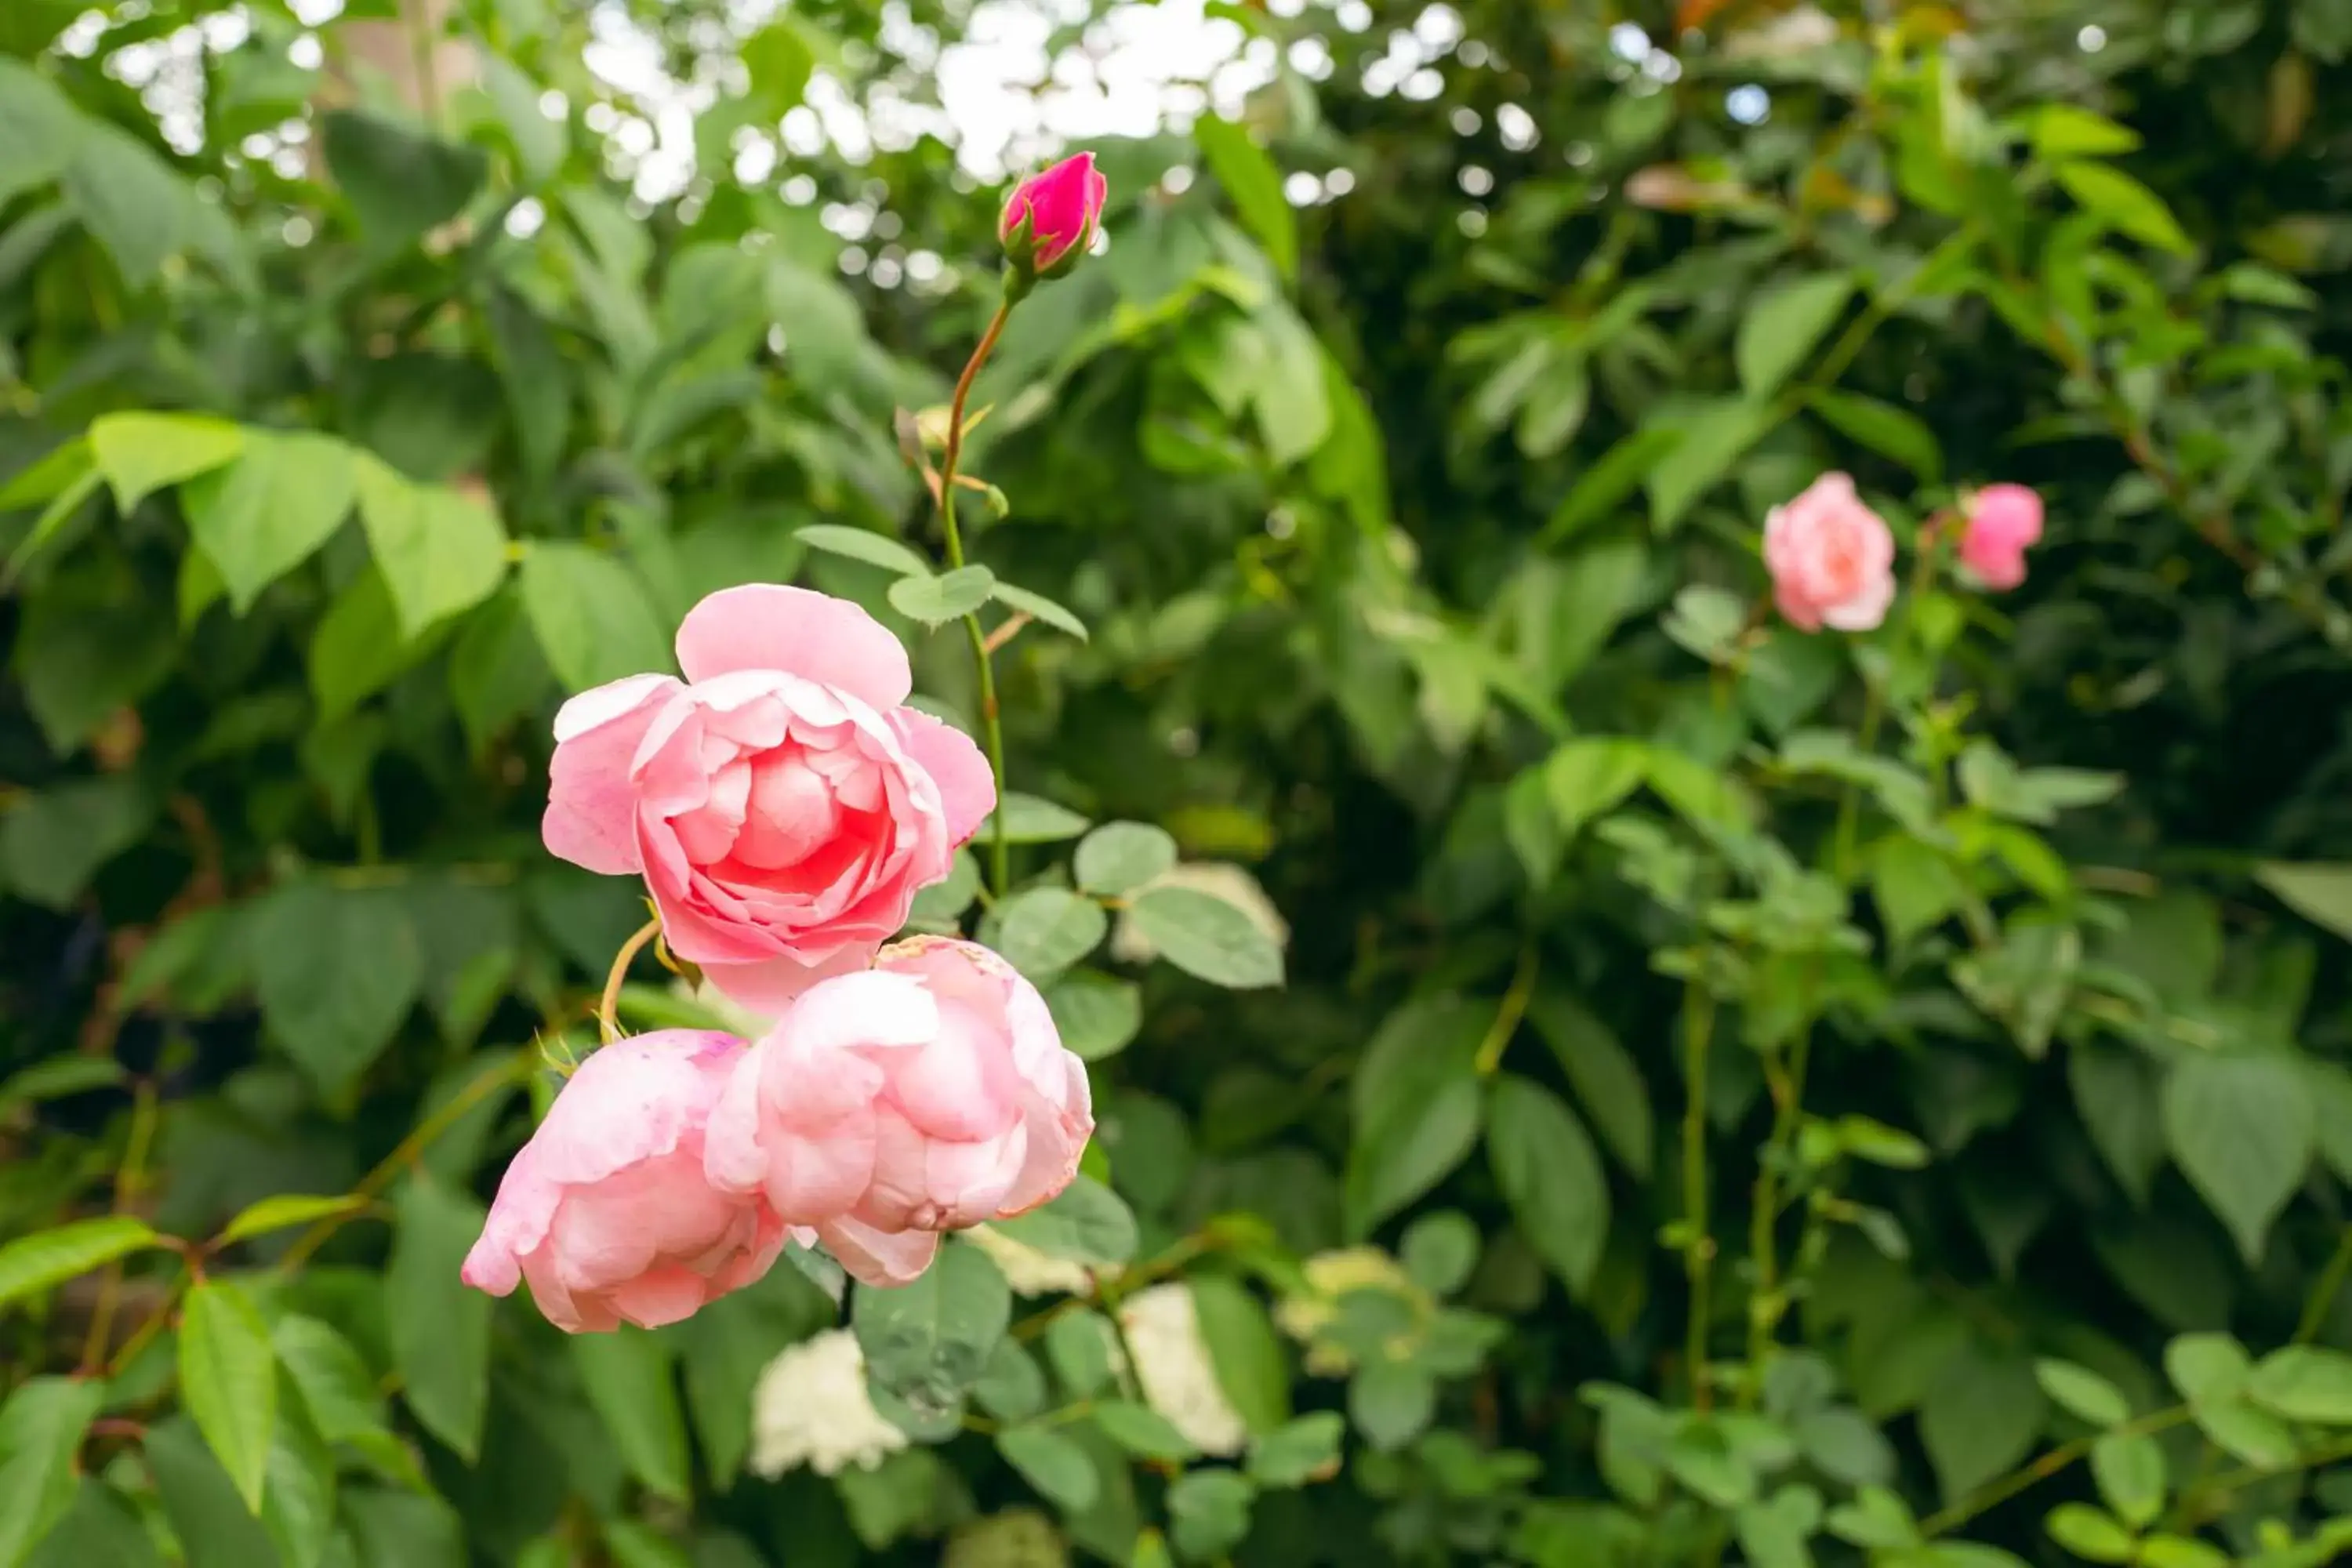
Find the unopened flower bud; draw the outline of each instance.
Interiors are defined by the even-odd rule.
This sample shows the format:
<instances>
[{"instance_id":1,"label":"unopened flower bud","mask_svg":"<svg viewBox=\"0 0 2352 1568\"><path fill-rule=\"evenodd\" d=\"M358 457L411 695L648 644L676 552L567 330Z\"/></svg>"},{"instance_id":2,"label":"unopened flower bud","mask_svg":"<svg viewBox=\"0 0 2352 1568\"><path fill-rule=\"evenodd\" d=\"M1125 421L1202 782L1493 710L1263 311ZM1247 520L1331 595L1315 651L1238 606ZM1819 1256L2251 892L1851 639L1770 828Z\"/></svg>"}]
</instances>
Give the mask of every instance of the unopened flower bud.
<instances>
[{"instance_id":1,"label":"unopened flower bud","mask_svg":"<svg viewBox=\"0 0 2352 1568\"><path fill-rule=\"evenodd\" d=\"M1092 153L1078 153L1019 184L1008 200L1000 220L999 236L1013 275L1024 283L1057 276L1069 269L1092 243L1108 195L1107 178L1096 168Z\"/></svg>"}]
</instances>

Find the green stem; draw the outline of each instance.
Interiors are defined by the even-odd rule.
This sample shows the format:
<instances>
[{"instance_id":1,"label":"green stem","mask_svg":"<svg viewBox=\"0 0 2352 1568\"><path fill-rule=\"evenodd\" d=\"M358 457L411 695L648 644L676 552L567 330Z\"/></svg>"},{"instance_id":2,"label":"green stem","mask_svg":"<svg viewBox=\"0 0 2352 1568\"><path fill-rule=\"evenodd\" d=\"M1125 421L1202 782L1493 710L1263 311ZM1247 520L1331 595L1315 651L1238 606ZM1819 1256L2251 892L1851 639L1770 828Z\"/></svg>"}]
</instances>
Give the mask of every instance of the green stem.
<instances>
[{"instance_id":1,"label":"green stem","mask_svg":"<svg viewBox=\"0 0 2352 1568\"><path fill-rule=\"evenodd\" d=\"M629 967L641 950L660 933L661 925L658 917L650 920L631 935L619 950L609 970L597 1011L602 1042L609 1044L620 1038L617 1013L619 995Z\"/></svg>"},{"instance_id":2,"label":"green stem","mask_svg":"<svg viewBox=\"0 0 2352 1568\"><path fill-rule=\"evenodd\" d=\"M1514 977L1502 1001L1496 1017L1481 1042L1475 1058L1475 1069L1480 1077L1490 1076L1498 1069L1502 1057L1527 1012L1538 970L1538 954L1531 941L1522 949Z\"/></svg>"},{"instance_id":3,"label":"green stem","mask_svg":"<svg viewBox=\"0 0 2352 1568\"><path fill-rule=\"evenodd\" d=\"M1749 1377L1742 1394L1742 1404L1752 1405L1760 1394L1768 1360L1786 1306L1779 1300L1780 1279L1776 1228L1781 1207L1780 1178L1793 1155L1796 1134L1801 1121L1801 1106L1812 1035L1809 1020L1791 1051L1785 1070L1775 1064L1767 1067L1776 1114L1754 1188L1750 1223L1750 1255L1756 1275L1749 1311L1748 1345Z\"/></svg>"},{"instance_id":4,"label":"green stem","mask_svg":"<svg viewBox=\"0 0 2352 1568\"><path fill-rule=\"evenodd\" d=\"M2315 1338L2352 1268L2352 1225L2347 1223L2333 1256L2316 1282L2301 1315L2293 1342L2305 1345Z\"/></svg>"},{"instance_id":5,"label":"green stem","mask_svg":"<svg viewBox=\"0 0 2352 1568\"><path fill-rule=\"evenodd\" d=\"M1683 1179L1686 1228L1685 1253L1690 1296L1685 1352L1694 1407L1703 1413L1711 1406L1711 1390L1706 1371L1710 1278L1714 1247L1709 1232L1706 1118L1708 1055L1714 1024L1715 998L1706 984L1704 953L1700 954L1700 972L1686 982L1683 1019L1686 1087L1683 1138Z\"/></svg>"},{"instance_id":6,"label":"green stem","mask_svg":"<svg viewBox=\"0 0 2352 1568\"><path fill-rule=\"evenodd\" d=\"M973 381L997 342L1018 297L1009 286L955 384L949 411L949 425L939 482L939 501L948 563L951 570L963 566L965 559L956 516L957 476L965 426L965 411ZM1001 898L1009 887L1009 847L1007 816L1003 802L1006 781L1002 722L987 637L975 612L962 617L975 661L983 737L998 795L990 849L990 881L993 892Z\"/></svg>"},{"instance_id":7,"label":"green stem","mask_svg":"<svg viewBox=\"0 0 2352 1568\"><path fill-rule=\"evenodd\" d=\"M112 1213L126 1214L143 1191L146 1163L158 1122L158 1099L153 1082L142 1079L135 1089L131 1123L123 1161L114 1184ZM86 1373L96 1370L100 1364L111 1332L123 1276L122 1263L119 1260L108 1267L84 1342L80 1365Z\"/></svg>"},{"instance_id":8,"label":"green stem","mask_svg":"<svg viewBox=\"0 0 2352 1568\"><path fill-rule=\"evenodd\" d=\"M2088 1454L2098 1440L2105 1436L2140 1436L2162 1430L2190 1418L2191 1410L2186 1404L2161 1410L2104 1433L2087 1435L2047 1452L2032 1463L1984 1487L1967 1499L1922 1521L1918 1531L1924 1540L1949 1533L1980 1514L2058 1473Z\"/></svg>"}]
</instances>

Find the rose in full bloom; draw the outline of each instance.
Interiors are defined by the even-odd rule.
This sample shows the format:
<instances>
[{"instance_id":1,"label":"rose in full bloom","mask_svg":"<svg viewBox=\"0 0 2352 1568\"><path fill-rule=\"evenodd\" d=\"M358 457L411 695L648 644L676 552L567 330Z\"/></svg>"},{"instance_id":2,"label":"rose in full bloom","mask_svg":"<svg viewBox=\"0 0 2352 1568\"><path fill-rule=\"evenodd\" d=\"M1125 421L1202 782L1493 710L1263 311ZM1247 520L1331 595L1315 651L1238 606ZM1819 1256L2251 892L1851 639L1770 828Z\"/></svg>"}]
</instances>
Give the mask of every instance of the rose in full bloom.
<instances>
[{"instance_id":1,"label":"rose in full bloom","mask_svg":"<svg viewBox=\"0 0 2352 1568\"><path fill-rule=\"evenodd\" d=\"M1826 626L1843 631L1865 631L1879 625L1895 595L1893 536L1885 521L1859 499L1850 476L1833 472L1822 475L1790 501L1770 510L1764 529L1763 553L1780 613L1794 626L1810 633Z\"/></svg>"},{"instance_id":2,"label":"rose in full bloom","mask_svg":"<svg viewBox=\"0 0 2352 1568\"><path fill-rule=\"evenodd\" d=\"M1018 184L1006 204L999 226L1000 239L1014 269L1025 277L1052 277L1072 266L1092 242L1108 195L1107 178L1096 168L1092 153L1078 153Z\"/></svg>"},{"instance_id":3,"label":"rose in full bloom","mask_svg":"<svg viewBox=\"0 0 2352 1568\"><path fill-rule=\"evenodd\" d=\"M911 685L907 653L892 635L855 604L799 588L755 584L712 594L686 616L676 646L686 682L656 673L628 678L575 696L559 711L543 838L551 853L598 873L644 875L671 952L698 963L712 984L745 1006L772 1015L819 976L862 967L906 920L916 890L946 876L952 854L994 806L994 779L976 745L960 731L904 704Z\"/></svg>"},{"instance_id":4,"label":"rose in full bloom","mask_svg":"<svg viewBox=\"0 0 2352 1568\"><path fill-rule=\"evenodd\" d=\"M484 1229L464 1263L460 1276L467 1285L504 1297L525 1279L542 1314L567 1332L610 1331L625 1321L648 1329L681 1321L715 1298L760 1279L778 1257L787 1237L785 1225L758 1194L715 1190L704 1173L705 1127L709 1111L747 1049L743 1041L724 1034L671 1029L623 1040L594 1052L574 1071L533 1136L508 1166Z\"/></svg>"},{"instance_id":5,"label":"rose in full bloom","mask_svg":"<svg viewBox=\"0 0 2352 1568\"><path fill-rule=\"evenodd\" d=\"M851 1275L869 1284L906 1284L929 1266L941 1233L1019 1215L1057 1195L1071 1181L1094 1124L1084 1064L1065 1047L1037 990L993 952L963 941L919 937L884 951L875 969L824 980L803 993L738 1065L713 1112L705 1151L709 1180L723 1190L762 1194L786 1224L810 1227Z\"/></svg>"},{"instance_id":6,"label":"rose in full bloom","mask_svg":"<svg viewBox=\"0 0 2352 1568\"><path fill-rule=\"evenodd\" d=\"M1962 562L1989 588L2004 591L2018 587L2025 578L2025 551L2042 538L2044 508L2037 493L2025 486L1998 482L1975 492L1967 504L1965 526L1958 550Z\"/></svg>"}]
</instances>

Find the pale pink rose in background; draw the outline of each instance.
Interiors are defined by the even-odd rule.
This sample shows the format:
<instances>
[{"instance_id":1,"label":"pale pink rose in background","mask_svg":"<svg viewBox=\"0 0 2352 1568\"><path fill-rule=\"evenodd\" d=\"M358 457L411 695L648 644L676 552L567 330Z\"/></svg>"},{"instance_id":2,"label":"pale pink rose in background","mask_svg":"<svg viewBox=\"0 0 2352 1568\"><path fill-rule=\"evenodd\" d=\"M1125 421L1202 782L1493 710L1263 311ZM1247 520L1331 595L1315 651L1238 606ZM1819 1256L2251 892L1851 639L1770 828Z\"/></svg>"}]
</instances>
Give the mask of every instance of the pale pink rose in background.
<instances>
[{"instance_id":1,"label":"pale pink rose in background","mask_svg":"<svg viewBox=\"0 0 2352 1568\"><path fill-rule=\"evenodd\" d=\"M705 1174L705 1125L712 1106L747 1050L742 1041L723 1034L674 1029L626 1039L595 1051L574 1071L535 1133L509 1165L460 1277L468 1285L502 1297L526 1279L540 1310L557 1327L572 1332L610 1331L625 1321L648 1329L684 1320L715 1298L760 1279L776 1259L787 1237L784 1225L758 1194L715 1190Z\"/></svg>"},{"instance_id":2,"label":"pale pink rose in background","mask_svg":"<svg viewBox=\"0 0 2352 1568\"><path fill-rule=\"evenodd\" d=\"M1085 1065L1065 1047L1039 992L993 952L965 941L919 937L884 951L875 969L824 981L806 991L739 1064L712 1115L705 1152L708 1175L719 1189L763 1194L785 1224L810 1226L852 1276L870 1284L906 1284L930 1264L940 1233L1019 1215L1055 1196L1071 1182L1094 1125Z\"/></svg>"},{"instance_id":3,"label":"pale pink rose in background","mask_svg":"<svg viewBox=\"0 0 2352 1568\"><path fill-rule=\"evenodd\" d=\"M2004 592L2021 585L2026 574L2024 556L2026 549L2040 541L2043 525L2043 506L2038 494L2029 488L2011 483L1997 483L1976 491L1968 503L1965 528L1958 551L1963 563L1989 588Z\"/></svg>"},{"instance_id":4,"label":"pale pink rose in background","mask_svg":"<svg viewBox=\"0 0 2352 1568\"><path fill-rule=\"evenodd\" d=\"M946 876L952 854L995 805L994 778L971 738L904 703L911 686L907 652L885 627L850 602L799 588L755 584L714 593L686 616L676 646L688 684L665 675L635 676L575 696L559 712L543 839L551 852L597 873L644 875L671 952L696 963L722 992L752 1009L772 1014L816 978L863 967L906 920L916 890Z\"/></svg>"},{"instance_id":5,"label":"pale pink rose in background","mask_svg":"<svg viewBox=\"0 0 2352 1568\"><path fill-rule=\"evenodd\" d=\"M1010 196L1000 218L999 235L1015 266L1041 276L1054 274L1065 258L1082 254L1092 240L1108 196L1107 178L1095 167L1093 155L1082 152L1020 183ZM1019 232L1025 217L1029 226L1025 236Z\"/></svg>"},{"instance_id":6,"label":"pale pink rose in background","mask_svg":"<svg viewBox=\"0 0 2352 1568\"><path fill-rule=\"evenodd\" d=\"M1863 631L1879 626L1895 595L1893 536L1886 524L1860 500L1849 475L1835 471L1823 475L1789 502L1769 511L1764 528L1763 558L1772 580L1776 605L1790 624L1809 633L1825 626L1843 631Z\"/></svg>"}]
</instances>

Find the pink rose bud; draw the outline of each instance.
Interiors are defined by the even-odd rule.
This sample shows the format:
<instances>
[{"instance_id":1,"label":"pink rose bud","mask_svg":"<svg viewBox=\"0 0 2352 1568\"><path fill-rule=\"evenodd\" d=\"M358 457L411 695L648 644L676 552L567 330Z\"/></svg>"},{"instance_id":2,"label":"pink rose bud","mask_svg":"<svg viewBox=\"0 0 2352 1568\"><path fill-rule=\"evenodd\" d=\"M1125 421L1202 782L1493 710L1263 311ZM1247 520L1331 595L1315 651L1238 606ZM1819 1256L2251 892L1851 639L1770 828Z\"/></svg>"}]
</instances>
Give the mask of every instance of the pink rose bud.
<instances>
[{"instance_id":1,"label":"pink rose bud","mask_svg":"<svg viewBox=\"0 0 2352 1568\"><path fill-rule=\"evenodd\" d=\"M919 937L887 949L874 970L826 980L806 991L738 1066L712 1115L705 1157L708 1177L719 1189L765 1196L785 1224L810 1226L851 1275L871 1285L906 1284L929 1266L940 1233L1019 1215L1055 1197L1071 1182L1094 1125L1084 1063L1064 1047L1038 991L993 952L963 941Z\"/></svg>"},{"instance_id":2,"label":"pink rose bud","mask_svg":"<svg viewBox=\"0 0 2352 1568\"><path fill-rule=\"evenodd\" d=\"M819 976L861 968L906 920L917 890L947 876L953 853L995 805L994 778L971 738L904 703L911 687L908 654L887 629L850 602L793 587L754 584L712 594L686 616L676 646L688 684L665 675L635 676L573 697L559 712L543 839L551 853L598 873L644 875L671 952L697 963L721 992L752 1010L772 1015Z\"/></svg>"},{"instance_id":3,"label":"pink rose bud","mask_svg":"<svg viewBox=\"0 0 2352 1568\"><path fill-rule=\"evenodd\" d=\"M746 1046L728 1034L672 1030L628 1038L598 1050L575 1069L536 1132L506 1170L485 1227L462 1267L464 1283L500 1297L525 1279L541 1313L569 1332L610 1331L625 1321L648 1329L682 1321L715 1298L760 1279L777 1258L787 1228L758 1194L715 1190L704 1173L705 1122Z\"/></svg>"},{"instance_id":4,"label":"pink rose bud","mask_svg":"<svg viewBox=\"0 0 2352 1568\"><path fill-rule=\"evenodd\" d=\"M1893 536L1886 524L1859 499L1849 475L1835 471L1822 476L1799 495L1767 516L1762 553L1773 583L1776 605L1790 624L1809 633L1826 626L1843 631L1864 631L1879 626L1895 595Z\"/></svg>"},{"instance_id":5,"label":"pink rose bud","mask_svg":"<svg viewBox=\"0 0 2352 1568\"><path fill-rule=\"evenodd\" d=\"M2039 542L2043 529L2043 506L2036 491L2013 483L1997 483L1976 491L1966 505L1966 523L1958 552L1963 563L1990 589L2005 592L2021 585L2026 574L2024 556L2027 548Z\"/></svg>"},{"instance_id":6,"label":"pink rose bud","mask_svg":"<svg viewBox=\"0 0 2352 1568\"><path fill-rule=\"evenodd\" d=\"M1092 153L1078 153L1019 184L1005 205L998 229L1006 255L1016 274L1025 279L1055 277L1070 268L1091 244L1107 198L1107 179L1096 169Z\"/></svg>"}]
</instances>

